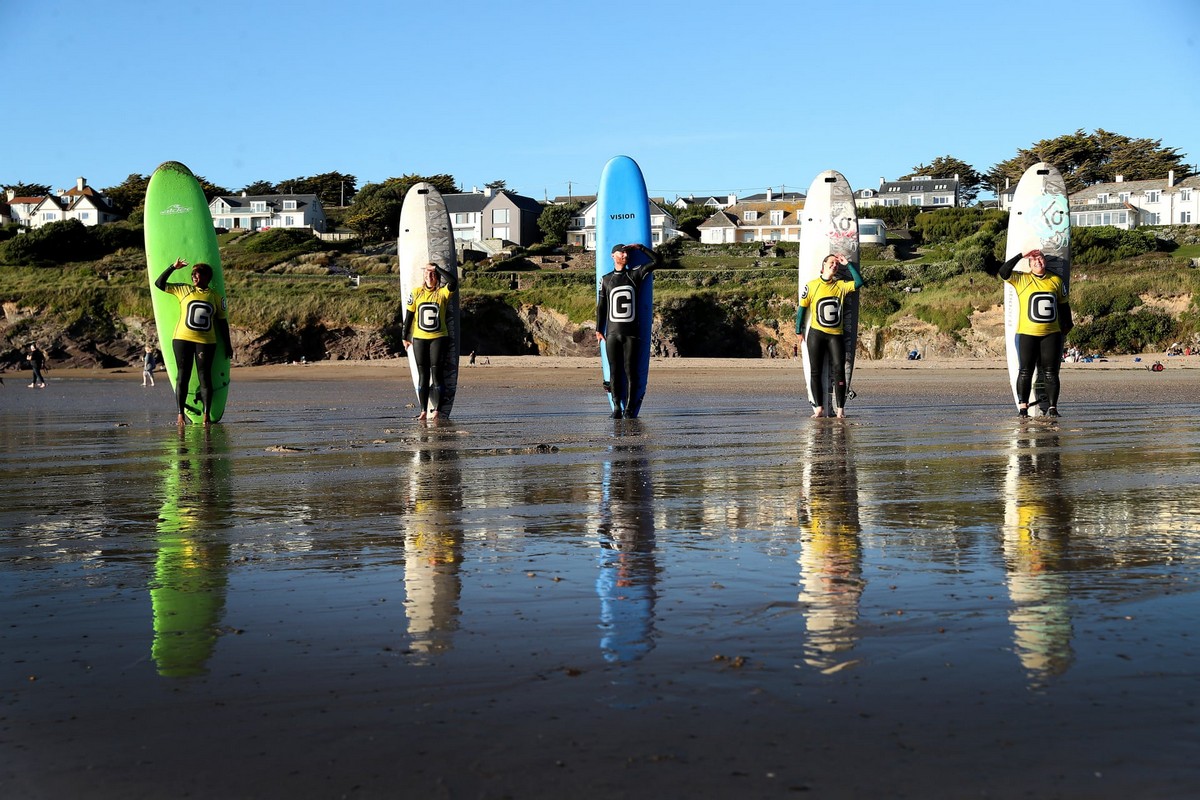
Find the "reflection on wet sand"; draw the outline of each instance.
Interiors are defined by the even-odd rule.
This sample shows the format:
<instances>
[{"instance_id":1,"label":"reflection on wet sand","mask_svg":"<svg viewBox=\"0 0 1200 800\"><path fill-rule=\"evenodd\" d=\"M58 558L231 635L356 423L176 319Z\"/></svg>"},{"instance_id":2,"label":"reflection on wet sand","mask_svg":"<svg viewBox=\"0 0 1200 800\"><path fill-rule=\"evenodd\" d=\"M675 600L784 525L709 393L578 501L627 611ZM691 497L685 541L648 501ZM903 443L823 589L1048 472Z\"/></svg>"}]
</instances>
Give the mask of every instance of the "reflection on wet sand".
<instances>
[{"instance_id":1,"label":"reflection on wet sand","mask_svg":"<svg viewBox=\"0 0 1200 800\"><path fill-rule=\"evenodd\" d=\"M598 531L600 544L597 589L601 604L600 623L602 653L607 662L631 662L642 658L654 648L654 615L658 567L655 558L655 531L653 509L653 487L650 466L642 444L623 444L619 437L625 431L618 431L618 441L610 446L603 462Z\"/></svg>"},{"instance_id":2,"label":"reflection on wet sand","mask_svg":"<svg viewBox=\"0 0 1200 800\"><path fill-rule=\"evenodd\" d=\"M458 628L462 587L460 569L463 557L462 482L458 451L439 442L435 431L418 440L411 462L408 503L402 517L405 556L404 579L406 593L405 608L413 663L431 663L435 657L452 649L452 633Z\"/></svg>"},{"instance_id":3,"label":"reflection on wet sand","mask_svg":"<svg viewBox=\"0 0 1200 800\"><path fill-rule=\"evenodd\" d=\"M215 647L224 606L231 550L225 534L231 511L231 468L224 427L190 426L167 435L159 464L161 501L157 524L157 550L150 589L154 631L152 654L159 676L184 677L203 674Z\"/></svg>"},{"instance_id":4,"label":"reflection on wet sand","mask_svg":"<svg viewBox=\"0 0 1200 800\"><path fill-rule=\"evenodd\" d=\"M1013 605L1009 613L1017 653L1031 680L1036 682L1066 672L1073 660L1068 577L1066 560L1071 532L1072 502L1063 491L1059 436L1054 430L1022 432L1013 437L1004 485L1005 491L1004 549L1007 585Z\"/></svg>"},{"instance_id":5,"label":"reflection on wet sand","mask_svg":"<svg viewBox=\"0 0 1200 800\"><path fill-rule=\"evenodd\" d=\"M856 630L859 608L866 582L863 576L858 505L858 481L849 429L843 422L821 420L812 425L806 433L803 456L801 505L800 512L801 543L799 599L803 607L808 635L804 650L804 661L811 666L825 670L844 665L858 638Z\"/></svg>"}]
</instances>

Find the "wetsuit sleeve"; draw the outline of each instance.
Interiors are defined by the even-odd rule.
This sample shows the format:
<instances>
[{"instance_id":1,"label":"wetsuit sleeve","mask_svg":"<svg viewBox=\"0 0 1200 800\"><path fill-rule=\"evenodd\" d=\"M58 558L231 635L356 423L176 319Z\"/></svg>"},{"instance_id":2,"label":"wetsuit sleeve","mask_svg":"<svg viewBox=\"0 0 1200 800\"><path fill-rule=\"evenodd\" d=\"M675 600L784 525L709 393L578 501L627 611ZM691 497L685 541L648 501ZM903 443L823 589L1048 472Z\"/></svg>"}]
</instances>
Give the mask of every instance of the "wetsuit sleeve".
<instances>
[{"instance_id":1,"label":"wetsuit sleeve","mask_svg":"<svg viewBox=\"0 0 1200 800\"><path fill-rule=\"evenodd\" d=\"M636 246L644 253L648 254L652 258L650 262L630 270L631 276L636 280L640 280L652 273L661 266L661 256L652 249L640 244Z\"/></svg>"},{"instance_id":2,"label":"wetsuit sleeve","mask_svg":"<svg viewBox=\"0 0 1200 800\"><path fill-rule=\"evenodd\" d=\"M1007 281L1011 276L1016 265L1024 256L1020 252L1003 263L998 270L998 274L1001 279Z\"/></svg>"},{"instance_id":3,"label":"wetsuit sleeve","mask_svg":"<svg viewBox=\"0 0 1200 800\"><path fill-rule=\"evenodd\" d=\"M167 286L167 280L174 270L174 265L170 266L156 278L154 285L161 291L168 291Z\"/></svg>"},{"instance_id":4,"label":"wetsuit sleeve","mask_svg":"<svg viewBox=\"0 0 1200 800\"><path fill-rule=\"evenodd\" d=\"M847 266L852 277L855 290L860 289L865 283L865 281L853 262L847 262Z\"/></svg>"},{"instance_id":5,"label":"wetsuit sleeve","mask_svg":"<svg viewBox=\"0 0 1200 800\"><path fill-rule=\"evenodd\" d=\"M411 341L411 335L412 327L415 315L413 310L406 310L402 327L402 341Z\"/></svg>"},{"instance_id":6,"label":"wetsuit sleeve","mask_svg":"<svg viewBox=\"0 0 1200 800\"><path fill-rule=\"evenodd\" d=\"M802 334L804 329L804 322L806 317L807 307L803 305L800 305L797 310L795 321L795 332L798 334Z\"/></svg>"},{"instance_id":7,"label":"wetsuit sleeve","mask_svg":"<svg viewBox=\"0 0 1200 800\"><path fill-rule=\"evenodd\" d=\"M1060 305L1060 328L1064 337L1073 329L1074 325L1071 311L1069 303Z\"/></svg>"},{"instance_id":8,"label":"wetsuit sleeve","mask_svg":"<svg viewBox=\"0 0 1200 800\"><path fill-rule=\"evenodd\" d=\"M233 348L231 340L230 327L227 318L223 316L218 318L216 323L218 332L225 347L228 355L232 360L233 354Z\"/></svg>"},{"instance_id":9,"label":"wetsuit sleeve","mask_svg":"<svg viewBox=\"0 0 1200 800\"><path fill-rule=\"evenodd\" d=\"M608 295L606 282L602 279L598 292L597 300L596 321L596 331L602 335L605 334L607 314L607 295Z\"/></svg>"},{"instance_id":10,"label":"wetsuit sleeve","mask_svg":"<svg viewBox=\"0 0 1200 800\"><path fill-rule=\"evenodd\" d=\"M458 288L457 268L449 269L439 266L436 269L441 282L450 293L456 292Z\"/></svg>"}]
</instances>

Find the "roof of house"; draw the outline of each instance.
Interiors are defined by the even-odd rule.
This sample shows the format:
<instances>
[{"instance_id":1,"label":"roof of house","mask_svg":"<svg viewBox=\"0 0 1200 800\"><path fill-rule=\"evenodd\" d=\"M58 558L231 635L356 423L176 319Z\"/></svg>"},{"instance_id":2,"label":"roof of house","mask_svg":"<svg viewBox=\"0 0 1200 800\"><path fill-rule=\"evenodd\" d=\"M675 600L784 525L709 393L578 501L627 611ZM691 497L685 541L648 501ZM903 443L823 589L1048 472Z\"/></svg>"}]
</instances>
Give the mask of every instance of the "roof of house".
<instances>
[{"instance_id":1,"label":"roof of house","mask_svg":"<svg viewBox=\"0 0 1200 800\"><path fill-rule=\"evenodd\" d=\"M921 178L893 181L884 181L878 190L880 195L890 192L920 192L957 191L959 181L952 178L931 178L921 177Z\"/></svg>"},{"instance_id":2,"label":"roof of house","mask_svg":"<svg viewBox=\"0 0 1200 800\"><path fill-rule=\"evenodd\" d=\"M297 210L309 205L320 204L318 196L314 194L274 194L270 195L221 195L213 198L211 202L222 201L232 209L246 208L253 202L266 202L269 208L276 210L280 210L285 200L294 200L297 204Z\"/></svg>"},{"instance_id":3,"label":"roof of house","mask_svg":"<svg viewBox=\"0 0 1200 800\"><path fill-rule=\"evenodd\" d=\"M1114 195L1127 192L1131 194L1154 190L1169 192L1176 191L1181 188L1193 188L1200 187L1200 175L1188 177L1178 181L1172 186L1168 188L1166 178L1102 183L1086 187L1070 194L1070 200L1086 200L1095 198L1102 194Z\"/></svg>"},{"instance_id":4,"label":"roof of house","mask_svg":"<svg viewBox=\"0 0 1200 800\"><path fill-rule=\"evenodd\" d=\"M505 190L497 190L491 195L480 192L473 192L446 194L442 196L450 213L469 213L480 212L498 197L502 195L509 199L518 209L536 214L540 214L542 206L536 199L521 195Z\"/></svg>"},{"instance_id":5,"label":"roof of house","mask_svg":"<svg viewBox=\"0 0 1200 800\"><path fill-rule=\"evenodd\" d=\"M723 210L719 210L698 226L698 228L735 228L739 226L739 221Z\"/></svg>"},{"instance_id":6,"label":"roof of house","mask_svg":"<svg viewBox=\"0 0 1200 800\"><path fill-rule=\"evenodd\" d=\"M768 202L772 201L795 202L802 202L807 198L803 192L794 192L766 193L760 193L744 197L739 199L739 205L748 202Z\"/></svg>"}]
</instances>

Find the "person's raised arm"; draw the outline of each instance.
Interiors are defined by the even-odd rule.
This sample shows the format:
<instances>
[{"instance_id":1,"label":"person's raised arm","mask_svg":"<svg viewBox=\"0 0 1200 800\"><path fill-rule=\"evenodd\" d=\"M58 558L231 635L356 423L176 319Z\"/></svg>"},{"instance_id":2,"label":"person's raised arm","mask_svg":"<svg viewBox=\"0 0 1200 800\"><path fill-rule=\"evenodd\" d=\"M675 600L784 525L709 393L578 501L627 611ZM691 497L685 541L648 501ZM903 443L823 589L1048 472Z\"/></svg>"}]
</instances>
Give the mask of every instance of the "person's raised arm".
<instances>
[{"instance_id":1,"label":"person's raised arm","mask_svg":"<svg viewBox=\"0 0 1200 800\"><path fill-rule=\"evenodd\" d=\"M167 281L170 275L176 270L187 266L187 262L179 257L173 264L168 267L155 279L155 287L162 291L167 291Z\"/></svg>"}]
</instances>

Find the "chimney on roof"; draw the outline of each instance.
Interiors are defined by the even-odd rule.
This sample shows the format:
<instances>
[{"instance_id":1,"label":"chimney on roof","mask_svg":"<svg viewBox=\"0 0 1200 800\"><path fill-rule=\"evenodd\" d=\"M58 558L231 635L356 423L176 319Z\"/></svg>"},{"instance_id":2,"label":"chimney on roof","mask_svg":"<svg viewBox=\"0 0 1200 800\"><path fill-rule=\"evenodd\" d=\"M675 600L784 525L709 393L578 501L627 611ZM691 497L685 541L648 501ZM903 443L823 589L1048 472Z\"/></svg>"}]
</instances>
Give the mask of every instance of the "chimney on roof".
<instances>
[{"instance_id":1,"label":"chimney on roof","mask_svg":"<svg viewBox=\"0 0 1200 800\"><path fill-rule=\"evenodd\" d=\"M85 189L86 185L86 179L83 177L78 177L76 184L76 190L81 192Z\"/></svg>"},{"instance_id":2,"label":"chimney on roof","mask_svg":"<svg viewBox=\"0 0 1200 800\"><path fill-rule=\"evenodd\" d=\"M13 200L15 196L15 191L12 189L6 189L6 199L9 201Z\"/></svg>"},{"instance_id":3,"label":"chimney on roof","mask_svg":"<svg viewBox=\"0 0 1200 800\"><path fill-rule=\"evenodd\" d=\"M959 181L960 181L959 173L955 173L953 177L954 181L958 182Z\"/></svg>"},{"instance_id":4,"label":"chimney on roof","mask_svg":"<svg viewBox=\"0 0 1200 800\"><path fill-rule=\"evenodd\" d=\"M766 200L769 202L773 201L773 191L772 187L768 187L767 190Z\"/></svg>"},{"instance_id":5,"label":"chimney on roof","mask_svg":"<svg viewBox=\"0 0 1200 800\"><path fill-rule=\"evenodd\" d=\"M1116 183L1120 183L1124 181L1124 175L1120 174L1119 174L1115 176L1115 181Z\"/></svg>"},{"instance_id":6,"label":"chimney on roof","mask_svg":"<svg viewBox=\"0 0 1200 800\"><path fill-rule=\"evenodd\" d=\"M733 206L737 204L738 200L737 196L734 194L729 194L727 197L727 206Z\"/></svg>"},{"instance_id":7,"label":"chimney on roof","mask_svg":"<svg viewBox=\"0 0 1200 800\"><path fill-rule=\"evenodd\" d=\"M882 176L880 176L879 182L879 186L881 190L882 189L885 182L885 178Z\"/></svg>"},{"instance_id":8,"label":"chimney on roof","mask_svg":"<svg viewBox=\"0 0 1200 800\"><path fill-rule=\"evenodd\" d=\"M1175 183L1175 173L1173 169L1169 171L1167 181L1167 188L1172 188Z\"/></svg>"},{"instance_id":9,"label":"chimney on roof","mask_svg":"<svg viewBox=\"0 0 1200 800\"><path fill-rule=\"evenodd\" d=\"M492 197L494 193L492 187L485 187L483 194L486 197Z\"/></svg>"}]
</instances>

